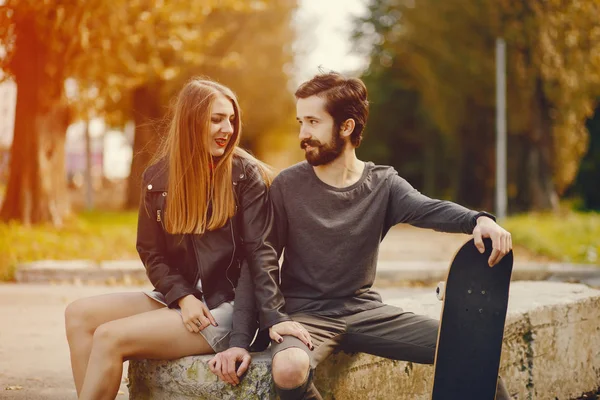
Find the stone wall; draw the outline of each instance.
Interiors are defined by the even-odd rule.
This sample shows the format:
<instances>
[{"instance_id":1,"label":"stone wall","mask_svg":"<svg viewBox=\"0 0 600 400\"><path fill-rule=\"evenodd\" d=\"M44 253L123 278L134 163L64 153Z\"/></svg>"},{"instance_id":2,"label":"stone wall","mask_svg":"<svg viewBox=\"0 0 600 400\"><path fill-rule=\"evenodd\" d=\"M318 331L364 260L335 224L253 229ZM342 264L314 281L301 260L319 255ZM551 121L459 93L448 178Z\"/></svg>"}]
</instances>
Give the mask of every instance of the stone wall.
<instances>
[{"instance_id":1,"label":"stone wall","mask_svg":"<svg viewBox=\"0 0 600 400\"><path fill-rule=\"evenodd\" d=\"M584 285L549 282L514 282L512 285L502 354L501 373L510 392L519 399L551 399L568 400L600 387L600 292ZM270 357L266 354L254 354L252 364L241 385L235 388L219 381L208 369L207 363L211 356L193 356L170 362L158 361L131 361L129 372L131 400L170 399L176 400L201 399L274 399L270 374ZM366 399L429 400L433 381L433 367L390 360L364 354L347 354L339 351L317 368L316 383L325 399ZM390 300L389 304L400 306L406 310L439 318L441 306L432 290L431 295L422 295L411 298Z\"/></svg>"}]
</instances>

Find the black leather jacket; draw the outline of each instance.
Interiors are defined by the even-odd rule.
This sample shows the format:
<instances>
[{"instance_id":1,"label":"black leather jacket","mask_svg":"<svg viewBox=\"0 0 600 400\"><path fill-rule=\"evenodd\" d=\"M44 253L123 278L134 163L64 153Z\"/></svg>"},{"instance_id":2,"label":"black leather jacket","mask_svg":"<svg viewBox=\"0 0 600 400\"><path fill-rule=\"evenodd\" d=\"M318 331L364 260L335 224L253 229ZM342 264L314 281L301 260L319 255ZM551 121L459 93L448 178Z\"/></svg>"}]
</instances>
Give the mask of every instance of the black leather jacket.
<instances>
[{"instance_id":1,"label":"black leather jacket","mask_svg":"<svg viewBox=\"0 0 600 400\"><path fill-rule=\"evenodd\" d=\"M253 284L249 266L260 269L264 263L278 264L275 251L265 240L271 228L273 213L268 197L268 189L259 172L258 167L234 155L232 177L236 200L236 215L219 229L201 234L168 234L164 228L165 207L169 197L167 191L168 171L166 159L151 166L143 174L143 189L138 221L137 249L148 276L155 289L163 294L169 307L176 307L180 298L193 293L199 299L204 298L210 310L225 302L234 300L233 332L230 338L230 346L248 348L258 327ZM202 284L202 293L196 287L199 278Z\"/></svg>"}]
</instances>

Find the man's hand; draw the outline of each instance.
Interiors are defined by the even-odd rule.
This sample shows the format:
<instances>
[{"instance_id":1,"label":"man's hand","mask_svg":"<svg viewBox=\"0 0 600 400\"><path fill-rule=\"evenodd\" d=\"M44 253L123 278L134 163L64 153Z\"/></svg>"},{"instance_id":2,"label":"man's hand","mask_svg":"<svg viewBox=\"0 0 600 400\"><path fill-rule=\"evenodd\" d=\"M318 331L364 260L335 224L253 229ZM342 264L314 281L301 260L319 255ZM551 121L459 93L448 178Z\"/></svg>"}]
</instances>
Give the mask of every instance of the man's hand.
<instances>
[{"instance_id":1,"label":"man's hand","mask_svg":"<svg viewBox=\"0 0 600 400\"><path fill-rule=\"evenodd\" d=\"M178 303L181 309L183 322L187 329L192 333L198 333L209 325L217 326L217 323L206 305L200 300L193 295L188 295L178 300Z\"/></svg>"},{"instance_id":2,"label":"man's hand","mask_svg":"<svg viewBox=\"0 0 600 400\"><path fill-rule=\"evenodd\" d=\"M297 338L303 342L310 350L314 349L311 339L310 335L308 332L300 323L292 321L286 321L276 324L269 328L269 334L270 338L280 344L283 340L282 336L287 335L293 336Z\"/></svg>"},{"instance_id":3,"label":"man's hand","mask_svg":"<svg viewBox=\"0 0 600 400\"><path fill-rule=\"evenodd\" d=\"M236 347L232 347L224 351L217 354L208 362L210 370L222 380L235 386L239 384L240 382L239 378L247 371L251 361L251 357L248 351L242 348ZM236 372L236 363L241 361L241 364Z\"/></svg>"},{"instance_id":4,"label":"man's hand","mask_svg":"<svg viewBox=\"0 0 600 400\"><path fill-rule=\"evenodd\" d=\"M477 224L473 231L474 243L480 252L480 253L484 253L485 249L483 238L491 238L493 250L488 261L489 266L492 267L498 263L505 255L509 253L512 248L512 241L511 234L497 224L489 217L482 216L477 219Z\"/></svg>"}]
</instances>

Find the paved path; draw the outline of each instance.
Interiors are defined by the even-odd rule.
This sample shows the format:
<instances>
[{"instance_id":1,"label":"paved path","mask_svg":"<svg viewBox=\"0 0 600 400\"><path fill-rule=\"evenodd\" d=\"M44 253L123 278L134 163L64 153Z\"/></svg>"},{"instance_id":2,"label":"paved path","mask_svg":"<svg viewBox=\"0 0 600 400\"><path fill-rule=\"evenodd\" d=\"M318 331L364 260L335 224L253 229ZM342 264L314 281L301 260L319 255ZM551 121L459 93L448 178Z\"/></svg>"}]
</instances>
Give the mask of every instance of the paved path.
<instances>
[{"instance_id":1,"label":"paved path","mask_svg":"<svg viewBox=\"0 0 600 400\"><path fill-rule=\"evenodd\" d=\"M78 286L72 285L55 286L47 284L0 284L0 399L57 400L75 400L76 396L71 375L68 348L64 331L64 309L68 303L78 298L112 292L141 290L139 287ZM449 235L410 227L394 228L388 235L382 245L379 260L384 261L427 261L448 262L462 243L470 238L466 235ZM399 297L403 297L432 290L431 288L385 288L380 291L384 300ZM122 385L118 400L128 398L126 385ZM518 258L527 260L532 258L520 250ZM6 388L21 388L18 390L6 390Z\"/></svg>"},{"instance_id":2,"label":"paved path","mask_svg":"<svg viewBox=\"0 0 600 400\"><path fill-rule=\"evenodd\" d=\"M73 400L77 399L71 375L69 354L64 327L64 310L68 303L81 297L125 290L136 290L131 288L68 286L0 284L0 399L57 400ZM123 394L117 399L128 399L126 386L122 385ZM9 387L17 387L21 390L5 390Z\"/></svg>"}]
</instances>

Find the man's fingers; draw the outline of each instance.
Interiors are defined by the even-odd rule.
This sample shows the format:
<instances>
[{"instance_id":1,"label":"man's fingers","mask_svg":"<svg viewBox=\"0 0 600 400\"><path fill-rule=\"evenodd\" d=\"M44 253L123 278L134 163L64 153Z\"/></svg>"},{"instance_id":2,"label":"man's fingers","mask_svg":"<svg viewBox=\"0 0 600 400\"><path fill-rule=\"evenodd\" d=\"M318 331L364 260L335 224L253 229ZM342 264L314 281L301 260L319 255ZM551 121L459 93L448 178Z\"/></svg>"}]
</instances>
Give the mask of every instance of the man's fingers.
<instances>
[{"instance_id":1,"label":"man's fingers","mask_svg":"<svg viewBox=\"0 0 600 400\"><path fill-rule=\"evenodd\" d=\"M215 366L215 372L219 379L224 382L227 382L222 372L222 362L221 357L220 357L216 359Z\"/></svg>"},{"instance_id":2,"label":"man's fingers","mask_svg":"<svg viewBox=\"0 0 600 400\"><path fill-rule=\"evenodd\" d=\"M232 358L229 358L227 366L227 372L226 372L231 382L235 385L239 384L239 378L236 373L236 359Z\"/></svg>"},{"instance_id":3,"label":"man's fingers","mask_svg":"<svg viewBox=\"0 0 600 400\"><path fill-rule=\"evenodd\" d=\"M216 373L215 369L216 361L216 357L213 357L208 363L210 371L213 373Z\"/></svg>"},{"instance_id":4,"label":"man's fingers","mask_svg":"<svg viewBox=\"0 0 600 400\"><path fill-rule=\"evenodd\" d=\"M497 248L494 248L488 261L489 266L491 267L495 265L496 264L501 253Z\"/></svg>"},{"instance_id":5,"label":"man's fingers","mask_svg":"<svg viewBox=\"0 0 600 400\"><path fill-rule=\"evenodd\" d=\"M485 252L485 247L480 229L476 228L473 232L474 244L481 254Z\"/></svg>"},{"instance_id":6,"label":"man's fingers","mask_svg":"<svg viewBox=\"0 0 600 400\"><path fill-rule=\"evenodd\" d=\"M235 385L235 383L232 379L229 372L230 369L229 364L233 361L228 358L230 357L224 357L222 367L222 371L224 378L224 380L228 383L232 385Z\"/></svg>"},{"instance_id":7,"label":"man's fingers","mask_svg":"<svg viewBox=\"0 0 600 400\"><path fill-rule=\"evenodd\" d=\"M240 377L244 375L244 374L247 370L249 366L251 361L251 357L249 354L245 354L239 367L237 371L237 376Z\"/></svg>"}]
</instances>

